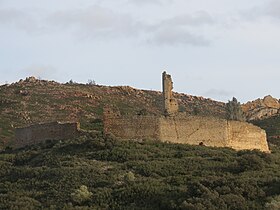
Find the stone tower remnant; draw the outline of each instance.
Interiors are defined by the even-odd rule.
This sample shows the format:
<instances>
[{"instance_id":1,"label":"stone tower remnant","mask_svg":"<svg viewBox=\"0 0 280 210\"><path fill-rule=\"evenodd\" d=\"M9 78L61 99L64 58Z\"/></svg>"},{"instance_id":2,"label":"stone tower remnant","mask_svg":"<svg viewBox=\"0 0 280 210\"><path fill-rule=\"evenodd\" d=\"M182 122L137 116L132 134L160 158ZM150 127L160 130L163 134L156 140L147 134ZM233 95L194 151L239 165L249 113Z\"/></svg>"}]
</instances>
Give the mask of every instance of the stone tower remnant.
<instances>
[{"instance_id":1,"label":"stone tower remnant","mask_svg":"<svg viewBox=\"0 0 280 210\"><path fill-rule=\"evenodd\" d=\"M167 116L174 116L178 111L178 105L177 101L173 96L172 92L173 88L173 84L172 80L171 75L168 74L164 71L162 75L163 96L164 98L164 114Z\"/></svg>"}]
</instances>

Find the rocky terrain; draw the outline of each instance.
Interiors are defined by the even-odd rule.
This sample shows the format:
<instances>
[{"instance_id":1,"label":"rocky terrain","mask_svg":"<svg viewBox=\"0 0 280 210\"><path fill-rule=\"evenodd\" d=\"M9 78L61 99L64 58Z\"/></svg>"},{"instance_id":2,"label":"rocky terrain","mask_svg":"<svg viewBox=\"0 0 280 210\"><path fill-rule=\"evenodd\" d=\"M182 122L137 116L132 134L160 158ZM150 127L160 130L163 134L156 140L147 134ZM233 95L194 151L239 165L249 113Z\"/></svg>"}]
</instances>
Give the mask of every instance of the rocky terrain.
<instances>
[{"instance_id":1,"label":"rocky terrain","mask_svg":"<svg viewBox=\"0 0 280 210\"><path fill-rule=\"evenodd\" d=\"M7 147L12 141L15 127L41 122L54 121L80 121L83 128L89 130L98 130L102 128L102 109L105 104L115 105L123 114L145 114L158 115L162 113L162 93L158 91L139 90L129 87L109 87L97 85L68 83L62 84L52 81L39 80L32 77L13 84L0 86L0 140L5 150L0 151L0 209L135 209L152 210L159 209L228 209L237 210L258 209L279 209L280 205L280 137L280 116L276 114L270 115L259 115L261 119L250 121L265 129L269 136L268 140L271 153L263 153L256 150L250 151L236 151L229 148L219 148L167 143L151 141L120 141L109 135L104 135L100 132L82 132L81 136L63 141L50 141L18 149L11 149ZM181 112L190 115L212 115L225 118L225 104L208 99L176 93L174 97L178 99ZM270 97L243 105L246 116L261 108L270 108L277 107L277 101Z\"/></svg>"},{"instance_id":2,"label":"rocky terrain","mask_svg":"<svg viewBox=\"0 0 280 210\"><path fill-rule=\"evenodd\" d=\"M244 112L245 112L247 120L251 121L256 120L265 119L269 118L273 116L279 115L280 111L280 100L272 97L273 96L267 95L269 96L265 96L263 99L259 99L252 101L248 102L242 106Z\"/></svg>"},{"instance_id":3,"label":"rocky terrain","mask_svg":"<svg viewBox=\"0 0 280 210\"><path fill-rule=\"evenodd\" d=\"M161 91L141 90L126 86L114 86L116 87L88 84L80 84L73 82L63 84L53 81L40 80L34 77L30 77L12 84L8 84L0 86L0 148L10 144L14 135L14 128L42 122L63 121L77 121L81 122L81 128L91 130L100 129L102 125L96 123L101 122L103 109L103 105L110 104L118 108L123 115L134 115L139 114L160 115L162 112L163 97ZM225 104L213 100L181 93L174 93L174 97L179 101L179 111L190 115L213 116L225 118ZM255 101L244 104L243 107L248 120L257 120L271 117L272 116L278 116L280 107L279 100L275 99L270 96L268 96L263 99L259 99Z\"/></svg>"}]
</instances>

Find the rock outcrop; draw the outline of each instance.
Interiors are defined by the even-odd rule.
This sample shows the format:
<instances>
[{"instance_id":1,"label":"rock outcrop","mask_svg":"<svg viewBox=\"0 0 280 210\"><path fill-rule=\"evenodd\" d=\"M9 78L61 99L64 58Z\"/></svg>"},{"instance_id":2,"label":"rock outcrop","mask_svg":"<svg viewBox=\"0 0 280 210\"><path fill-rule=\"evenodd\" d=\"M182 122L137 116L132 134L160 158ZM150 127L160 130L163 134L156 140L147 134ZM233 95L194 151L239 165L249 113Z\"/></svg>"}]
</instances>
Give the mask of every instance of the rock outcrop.
<instances>
[{"instance_id":1,"label":"rock outcrop","mask_svg":"<svg viewBox=\"0 0 280 210\"><path fill-rule=\"evenodd\" d=\"M267 95L269 96L266 96L262 99L258 99L254 101L248 102L246 104L242 105L242 108L245 113L247 120L252 121L252 120L256 120L268 118L274 116L278 114L280 114L280 102L278 99L271 97L273 96Z\"/></svg>"}]
</instances>

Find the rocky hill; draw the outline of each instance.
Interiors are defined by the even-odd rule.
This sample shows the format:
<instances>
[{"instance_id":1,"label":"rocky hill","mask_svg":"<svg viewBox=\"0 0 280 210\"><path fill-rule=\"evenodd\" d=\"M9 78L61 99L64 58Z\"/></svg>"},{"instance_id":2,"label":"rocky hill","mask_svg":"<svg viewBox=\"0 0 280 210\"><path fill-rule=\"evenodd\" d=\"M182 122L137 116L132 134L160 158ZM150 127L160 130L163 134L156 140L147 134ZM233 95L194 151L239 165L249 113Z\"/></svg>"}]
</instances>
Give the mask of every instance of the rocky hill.
<instances>
[{"instance_id":1,"label":"rocky hill","mask_svg":"<svg viewBox=\"0 0 280 210\"><path fill-rule=\"evenodd\" d=\"M161 91L140 90L127 86L118 86L114 87L88 84L67 83L63 84L53 81L39 80L34 77L30 77L15 83L0 86L0 145L7 145L13 138L14 128L42 122L59 121L80 121L82 129L96 129L96 122L100 122L102 115L104 105L110 104L118 108L122 114L128 115L142 113L156 115L162 114L162 96ZM212 115L221 117L225 117L225 112L224 103L203 98L175 92L174 96L178 99L180 111L191 115L192 114L205 116Z\"/></svg>"},{"instance_id":2,"label":"rocky hill","mask_svg":"<svg viewBox=\"0 0 280 210\"><path fill-rule=\"evenodd\" d=\"M266 96L262 99L258 99L253 101L247 102L249 103L244 104L242 108L246 115L246 117L249 121L265 119L269 118L273 116L279 115L280 111L280 100L277 99L272 97L273 96L267 95L269 96Z\"/></svg>"},{"instance_id":3,"label":"rocky hill","mask_svg":"<svg viewBox=\"0 0 280 210\"><path fill-rule=\"evenodd\" d=\"M14 150L7 149L0 152L0 209L175 209L279 209L280 196L280 142L276 135L280 135L280 115L275 116L253 122L264 128L274 139L269 139L271 154L254 151L237 151L227 148L216 148L149 141L138 142L134 141L118 141L109 135L105 136L100 132L85 132L79 137L62 141L50 141ZM113 87L70 83L62 84L52 81L39 80L33 77L12 84L0 86L0 139L3 147L13 140L14 127L42 122L53 121L80 121L83 129L100 129L103 106L109 104L116 106L123 114L147 114L158 115L162 113L162 94L158 91L139 90L131 87ZM190 115L214 115L220 117L225 117L225 107L224 103L190 95L175 93L175 97L179 100L180 111ZM263 106L271 107L274 102L269 98L261 102L249 103L243 106L247 114Z\"/></svg>"},{"instance_id":4,"label":"rocky hill","mask_svg":"<svg viewBox=\"0 0 280 210\"><path fill-rule=\"evenodd\" d=\"M109 104L118 108L123 115L147 114L152 115L160 115L162 112L163 97L161 91L141 90L126 86L114 86L116 87L88 84L80 84L73 82L63 84L54 81L40 80L34 77L30 77L12 84L8 84L0 86L0 148L2 148L10 143L13 139L15 127L25 126L42 122L63 121L80 121L82 129L92 130L101 129L102 123L102 114L104 105ZM243 105L243 109L248 120L253 122L270 131L273 129L272 136L276 135L279 129L274 126L269 126L270 118L273 117L273 122L277 121L279 114L280 105L279 100L267 95L264 99L258 99ZM179 110L189 115L212 116L225 118L225 104L213 100L181 93L174 93L174 97L178 100L179 106ZM262 123L265 118L267 120Z\"/></svg>"}]
</instances>

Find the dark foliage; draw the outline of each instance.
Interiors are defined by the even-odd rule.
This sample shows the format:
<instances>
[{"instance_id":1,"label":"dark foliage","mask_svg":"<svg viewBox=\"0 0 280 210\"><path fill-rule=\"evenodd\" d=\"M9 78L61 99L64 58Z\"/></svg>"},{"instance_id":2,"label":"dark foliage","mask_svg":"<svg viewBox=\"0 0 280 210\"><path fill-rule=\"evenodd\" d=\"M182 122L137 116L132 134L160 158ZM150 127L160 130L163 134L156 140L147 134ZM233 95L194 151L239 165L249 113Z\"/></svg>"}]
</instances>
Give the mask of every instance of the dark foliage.
<instances>
[{"instance_id":1,"label":"dark foliage","mask_svg":"<svg viewBox=\"0 0 280 210\"><path fill-rule=\"evenodd\" d=\"M188 209L198 210L203 209L228 209L232 210L249 209L265 209L265 206L275 206L280 193L280 148L274 145L272 154L267 154L256 151L237 151L226 149L163 143L148 141L144 142L118 141L109 136L105 138L95 132L79 138L61 142L49 141L44 144L25 148L15 151L8 150L0 154L0 209L152 209L175 209L179 210Z\"/></svg>"},{"instance_id":2,"label":"dark foliage","mask_svg":"<svg viewBox=\"0 0 280 210\"><path fill-rule=\"evenodd\" d=\"M231 120L244 121L245 121L244 113L243 113L240 102L239 103L235 97L233 97L233 99L227 103L226 104L226 111L227 119Z\"/></svg>"}]
</instances>

